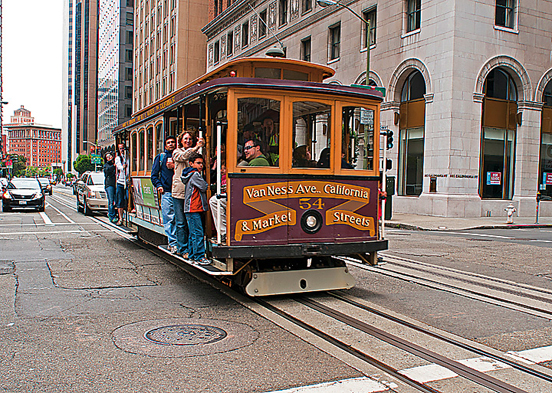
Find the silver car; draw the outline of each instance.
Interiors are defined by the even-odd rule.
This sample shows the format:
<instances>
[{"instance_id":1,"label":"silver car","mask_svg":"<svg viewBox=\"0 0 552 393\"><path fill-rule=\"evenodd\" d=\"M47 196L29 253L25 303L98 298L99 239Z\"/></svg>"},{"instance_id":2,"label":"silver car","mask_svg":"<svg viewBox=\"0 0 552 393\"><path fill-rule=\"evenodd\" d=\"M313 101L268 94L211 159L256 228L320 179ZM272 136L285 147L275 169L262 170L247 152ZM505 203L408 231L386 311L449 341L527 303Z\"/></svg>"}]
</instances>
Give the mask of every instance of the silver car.
<instances>
[{"instance_id":1,"label":"silver car","mask_svg":"<svg viewBox=\"0 0 552 393\"><path fill-rule=\"evenodd\" d=\"M104 186L104 176L103 172L85 172L76 184L77 210L80 212L84 212L85 215L90 215L94 212L99 211L106 212L108 209L108 201Z\"/></svg>"}]
</instances>

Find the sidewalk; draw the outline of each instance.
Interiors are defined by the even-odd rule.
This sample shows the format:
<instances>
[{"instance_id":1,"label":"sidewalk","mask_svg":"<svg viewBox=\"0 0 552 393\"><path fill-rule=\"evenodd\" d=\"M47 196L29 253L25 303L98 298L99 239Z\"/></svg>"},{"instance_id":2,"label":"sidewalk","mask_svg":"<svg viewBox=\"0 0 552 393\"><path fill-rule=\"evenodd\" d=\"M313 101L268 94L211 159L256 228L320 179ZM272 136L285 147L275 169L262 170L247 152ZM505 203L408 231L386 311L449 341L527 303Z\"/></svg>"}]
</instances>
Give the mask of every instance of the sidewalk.
<instances>
[{"instance_id":1,"label":"sidewalk","mask_svg":"<svg viewBox=\"0 0 552 393\"><path fill-rule=\"evenodd\" d=\"M506 216L502 217L488 217L460 218L440 217L401 213L393 213L392 220L385 220L385 226L389 228L398 228L416 230L455 230L478 229L505 228L542 227L552 227L552 217L539 217L539 223L535 225L535 217L514 217L514 224L506 224L507 219Z\"/></svg>"}]
</instances>

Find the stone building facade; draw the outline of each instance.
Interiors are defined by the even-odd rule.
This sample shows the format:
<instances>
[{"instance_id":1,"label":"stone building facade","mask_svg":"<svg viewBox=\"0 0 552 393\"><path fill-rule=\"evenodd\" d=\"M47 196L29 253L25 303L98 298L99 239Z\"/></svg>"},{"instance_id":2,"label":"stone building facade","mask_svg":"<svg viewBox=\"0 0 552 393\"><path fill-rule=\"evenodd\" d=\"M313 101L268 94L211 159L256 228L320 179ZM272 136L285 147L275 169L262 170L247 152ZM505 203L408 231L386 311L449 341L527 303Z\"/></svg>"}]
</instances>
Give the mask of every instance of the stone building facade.
<instances>
[{"instance_id":1,"label":"stone building facade","mask_svg":"<svg viewBox=\"0 0 552 393\"><path fill-rule=\"evenodd\" d=\"M236 1L211 20L202 30L207 37L207 67L209 71L235 57L263 56L270 47L283 45L287 57L328 65L336 70L335 76L327 82L347 85L366 83L366 63L367 21L370 21L370 84L386 88L386 96L382 106L381 125L394 133L394 146L387 152L394 164L388 174L396 179L392 211L451 217L502 216L507 204L514 203L520 216L534 216L537 190L552 197L552 31L549 27L552 21L552 0L524 2L517 0L468 0L459 2L450 0L342 0L343 4L365 19L360 19L347 9L337 5L322 7L312 0ZM552 202L541 202L541 214L552 216Z\"/></svg>"}]
</instances>

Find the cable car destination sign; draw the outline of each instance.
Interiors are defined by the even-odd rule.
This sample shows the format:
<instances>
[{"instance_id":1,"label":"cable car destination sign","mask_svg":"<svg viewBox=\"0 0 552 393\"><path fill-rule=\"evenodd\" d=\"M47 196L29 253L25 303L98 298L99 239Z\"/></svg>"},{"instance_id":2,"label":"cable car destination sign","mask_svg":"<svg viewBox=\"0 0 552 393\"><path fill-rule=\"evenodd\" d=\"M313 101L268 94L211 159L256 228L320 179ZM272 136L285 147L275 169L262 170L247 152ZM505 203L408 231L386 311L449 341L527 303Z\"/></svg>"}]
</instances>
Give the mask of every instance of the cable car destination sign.
<instances>
[{"instance_id":1,"label":"cable car destination sign","mask_svg":"<svg viewBox=\"0 0 552 393\"><path fill-rule=\"evenodd\" d=\"M244 235L252 235L260 233L282 226L292 226L297 224L297 210L276 202L278 200L286 201L296 200L299 210L312 210L325 211L325 226L343 224L362 231L369 231L370 236L375 236L375 219L356 212L370 202L370 188L352 184L328 181L287 181L289 182L268 183L243 187L243 204L265 214L260 217L238 220L235 227L235 241L241 241ZM326 203L328 199L335 200L341 199L346 201L333 207L326 209Z\"/></svg>"}]
</instances>

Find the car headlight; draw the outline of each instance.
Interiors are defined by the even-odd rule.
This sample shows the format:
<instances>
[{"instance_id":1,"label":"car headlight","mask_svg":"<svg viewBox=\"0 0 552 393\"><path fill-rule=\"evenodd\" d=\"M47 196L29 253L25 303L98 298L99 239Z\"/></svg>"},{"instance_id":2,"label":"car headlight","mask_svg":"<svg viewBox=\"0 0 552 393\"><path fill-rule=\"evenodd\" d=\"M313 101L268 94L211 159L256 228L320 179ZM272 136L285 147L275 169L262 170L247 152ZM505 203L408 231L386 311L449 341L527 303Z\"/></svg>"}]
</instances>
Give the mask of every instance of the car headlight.
<instances>
[{"instance_id":1,"label":"car headlight","mask_svg":"<svg viewBox=\"0 0 552 393\"><path fill-rule=\"evenodd\" d=\"M5 191L2 196L5 199L11 199L11 194L7 191Z\"/></svg>"},{"instance_id":2,"label":"car headlight","mask_svg":"<svg viewBox=\"0 0 552 393\"><path fill-rule=\"evenodd\" d=\"M42 193L40 192L35 193L32 197L32 200L39 199L42 197Z\"/></svg>"}]
</instances>

